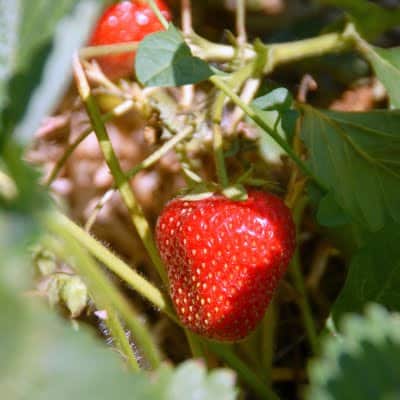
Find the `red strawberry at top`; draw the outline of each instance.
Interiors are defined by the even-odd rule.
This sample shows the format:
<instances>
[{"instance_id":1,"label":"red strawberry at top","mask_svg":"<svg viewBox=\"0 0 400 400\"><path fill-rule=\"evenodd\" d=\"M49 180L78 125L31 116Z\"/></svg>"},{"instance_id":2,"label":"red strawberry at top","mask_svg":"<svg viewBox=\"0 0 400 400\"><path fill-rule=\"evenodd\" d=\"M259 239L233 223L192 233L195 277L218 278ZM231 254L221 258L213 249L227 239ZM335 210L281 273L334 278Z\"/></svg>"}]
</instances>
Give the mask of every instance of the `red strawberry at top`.
<instances>
[{"instance_id":1,"label":"red strawberry at top","mask_svg":"<svg viewBox=\"0 0 400 400\"><path fill-rule=\"evenodd\" d=\"M278 284L286 270L295 248L295 229L291 214L282 200L274 195L258 191L250 191L246 201L234 201L219 195L215 195L198 201L189 201L182 199L173 199L164 209L157 222L156 233L157 244L162 258L167 268L171 294L177 313L183 324L193 331L209 338L222 341L237 341L248 335L262 318Z\"/></svg>"},{"instance_id":2,"label":"red strawberry at top","mask_svg":"<svg viewBox=\"0 0 400 400\"><path fill-rule=\"evenodd\" d=\"M115 44L117 43L141 41L147 35L164 29L155 14L144 0L138 1L123 1L107 8L101 17L96 26L89 42L90 46ZM112 79L117 79L131 75L133 71L134 59L135 53L124 53L124 54L104 56L97 59L105 73ZM171 15L169 9L163 0L156 0L156 4L167 20L171 20Z\"/></svg>"}]
</instances>

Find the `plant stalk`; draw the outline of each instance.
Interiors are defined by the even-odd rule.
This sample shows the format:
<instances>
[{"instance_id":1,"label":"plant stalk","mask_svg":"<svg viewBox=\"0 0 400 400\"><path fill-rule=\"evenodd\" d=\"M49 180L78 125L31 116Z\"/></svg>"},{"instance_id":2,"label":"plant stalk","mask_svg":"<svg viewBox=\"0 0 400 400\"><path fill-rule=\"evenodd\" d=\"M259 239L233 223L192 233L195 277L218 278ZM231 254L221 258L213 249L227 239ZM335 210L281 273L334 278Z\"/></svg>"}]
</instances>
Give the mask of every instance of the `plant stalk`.
<instances>
[{"instance_id":1,"label":"plant stalk","mask_svg":"<svg viewBox=\"0 0 400 400\"><path fill-rule=\"evenodd\" d=\"M52 182L56 179L62 168L68 159L83 140L93 132L91 125L81 133L74 142L70 144L61 157L57 162L45 183L46 186L50 186ZM134 106L134 102L132 100L128 100L116 106L113 110L101 116L104 123L110 121L112 118L124 115L127 112Z\"/></svg>"},{"instance_id":2,"label":"plant stalk","mask_svg":"<svg viewBox=\"0 0 400 400\"><path fill-rule=\"evenodd\" d=\"M122 170L121 166L113 148L104 123L101 117L100 111L91 93L89 85L80 61L76 54L73 61L74 69L74 73L78 89L96 135L101 149L106 162L114 179L114 181L129 212L132 221L147 251L163 282L166 287L168 286L168 279L163 265L154 242L153 236L150 227L144 214L131 189L129 181Z\"/></svg>"},{"instance_id":3,"label":"plant stalk","mask_svg":"<svg viewBox=\"0 0 400 400\"><path fill-rule=\"evenodd\" d=\"M137 360L136 360L134 352L130 344L120 320L117 314L112 307L108 306L101 306L101 302L95 299L95 303L99 309L103 309L106 311L107 317L104 321L107 327L110 332L113 339L114 344L121 354L125 356L127 363L132 371L136 372L140 370L140 367Z\"/></svg>"},{"instance_id":4,"label":"plant stalk","mask_svg":"<svg viewBox=\"0 0 400 400\"><path fill-rule=\"evenodd\" d=\"M156 368L160 365L161 359L157 346L153 342L150 332L147 329L138 319L135 312L131 306L112 283L107 278L87 252L81 248L78 241L71 235L65 231L63 225L58 223L56 219L49 218L44 221L47 227L64 241L64 247L58 246L60 249L57 253L65 253L63 258L68 260L69 254L72 254L75 261L74 266L79 274L84 278L89 287L89 291L93 293L94 299L100 299L100 305L109 304L116 309L126 322L141 350L152 367ZM57 249L57 243L50 247ZM49 240L50 245L52 240Z\"/></svg>"},{"instance_id":5,"label":"plant stalk","mask_svg":"<svg viewBox=\"0 0 400 400\"><path fill-rule=\"evenodd\" d=\"M171 318L175 319L173 311L170 308L168 302L157 288L140 275L83 229L76 224L67 217L57 211L47 218L56 220L59 225L62 226L63 230L72 236L96 258L100 261L111 271L130 286L134 290L140 294L149 301L156 307L167 314Z\"/></svg>"}]
</instances>

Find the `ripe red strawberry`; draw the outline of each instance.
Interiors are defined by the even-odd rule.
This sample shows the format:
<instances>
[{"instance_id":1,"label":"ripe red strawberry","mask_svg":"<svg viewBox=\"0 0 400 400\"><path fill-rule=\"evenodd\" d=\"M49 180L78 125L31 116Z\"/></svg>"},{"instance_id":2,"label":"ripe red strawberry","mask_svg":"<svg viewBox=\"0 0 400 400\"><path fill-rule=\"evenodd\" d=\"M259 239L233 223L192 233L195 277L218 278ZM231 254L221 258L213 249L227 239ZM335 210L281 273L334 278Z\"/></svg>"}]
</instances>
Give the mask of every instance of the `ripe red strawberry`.
<instances>
[{"instance_id":1,"label":"ripe red strawberry","mask_svg":"<svg viewBox=\"0 0 400 400\"><path fill-rule=\"evenodd\" d=\"M177 313L183 324L196 333L212 339L224 341L234 341L242 339L252 331L263 316L277 286L285 271L295 249L295 227L289 210L281 199L272 194L251 190L246 201L234 201L218 195L195 201L188 201L184 199L174 199L165 207L158 220L156 230L156 238L159 251L167 269L171 294Z\"/></svg>"},{"instance_id":2,"label":"ripe red strawberry","mask_svg":"<svg viewBox=\"0 0 400 400\"><path fill-rule=\"evenodd\" d=\"M106 9L97 24L90 40L89 44L93 46L98 45L106 45L134 41L140 41L147 35L164 29L156 16L144 0L131 1L125 1L112 5ZM98 61L105 73L112 79L117 79L131 75L133 71L134 59L135 53L125 53L118 55L112 55L100 57ZM163 0L156 0L157 5L167 20L171 20L171 15L168 7Z\"/></svg>"}]
</instances>

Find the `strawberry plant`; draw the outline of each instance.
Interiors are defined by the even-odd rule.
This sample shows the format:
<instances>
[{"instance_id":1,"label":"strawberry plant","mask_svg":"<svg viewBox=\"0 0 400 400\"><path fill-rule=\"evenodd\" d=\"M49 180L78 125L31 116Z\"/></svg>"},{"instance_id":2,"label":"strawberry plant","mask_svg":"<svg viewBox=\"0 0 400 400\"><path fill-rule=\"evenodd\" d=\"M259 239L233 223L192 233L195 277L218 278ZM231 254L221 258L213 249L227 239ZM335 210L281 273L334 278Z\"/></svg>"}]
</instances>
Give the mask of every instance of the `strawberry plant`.
<instances>
[{"instance_id":1,"label":"strawberry plant","mask_svg":"<svg viewBox=\"0 0 400 400\"><path fill-rule=\"evenodd\" d=\"M0 395L8 399L183 399L393 399L399 397L399 320L400 144L400 63L399 42L400 8L395 2L354 0L289 1L279 0L201 2L149 0L109 1L82 0L0 1L0 207L0 250L3 258L0 273Z\"/></svg>"}]
</instances>

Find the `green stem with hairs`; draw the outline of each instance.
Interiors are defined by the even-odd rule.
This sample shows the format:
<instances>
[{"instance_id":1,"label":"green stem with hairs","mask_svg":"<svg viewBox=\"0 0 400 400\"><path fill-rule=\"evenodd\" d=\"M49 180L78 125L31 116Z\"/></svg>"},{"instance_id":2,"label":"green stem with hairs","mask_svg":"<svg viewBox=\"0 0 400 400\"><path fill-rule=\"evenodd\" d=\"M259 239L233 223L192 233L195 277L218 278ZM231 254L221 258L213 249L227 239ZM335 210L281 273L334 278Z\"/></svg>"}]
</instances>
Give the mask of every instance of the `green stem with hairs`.
<instances>
[{"instance_id":1,"label":"green stem with hairs","mask_svg":"<svg viewBox=\"0 0 400 400\"><path fill-rule=\"evenodd\" d=\"M268 60L263 70L264 74L270 73L278 66L310 57L321 56L321 55L344 51L350 49L354 43L354 39L346 33L346 28L343 33L328 33L316 37L290 42L265 45L268 52ZM186 36L188 43L191 47L194 55L199 57L206 61L223 62L228 62L234 60L237 56L237 49L232 46L214 43L207 40L194 33ZM242 56L245 61L252 61L257 58L257 54L252 45L247 44L243 49Z\"/></svg>"},{"instance_id":2,"label":"green stem with hairs","mask_svg":"<svg viewBox=\"0 0 400 400\"><path fill-rule=\"evenodd\" d=\"M93 132L91 125L81 133L74 142L70 144L61 157L57 162L45 183L48 187L55 180L58 175L68 159L83 140ZM121 116L133 108L134 104L133 100L127 100L117 106L109 112L101 116L102 121L105 123L109 121L115 117Z\"/></svg>"},{"instance_id":3,"label":"green stem with hairs","mask_svg":"<svg viewBox=\"0 0 400 400\"><path fill-rule=\"evenodd\" d=\"M79 93L89 117L104 157L111 173L114 179L115 184L119 191L122 199L128 210L132 221L149 255L161 278L165 286L168 286L167 276L164 267L157 251L151 230L147 220L143 212L132 191L129 181L122 170L121 166L113 148L100 112L99 108L91 93L89 85L84 71L77 55L75 55L73 64L74 66L74 73Z\"/></svg>"},{"instance_id":4,"label":"green stem with hairs","mask_svg":"<svg viewBox=\"0 0 400 400\"><path fill-rule=\"evenodd\" d=\"M140 367L125 332L118 315L111 306L102 306L95 298L95 302L98 308L106 310L107 317L104 321L113 339L113 342L116 347L126 359L127 363L132 371L139 371Z\"/></svg>"},{"instance_id":5,"label":"green stem with hairs","mask_svg":"<svg viewBox=\"0 0 400 400\"><path fill-rule=\"evenodd\" d=\"M125 174L127 179L131 179L138 173L144 169L148 168L153 165L178 144L193 133L195 127L189 127L178 133L174 131L174 136L168 141L163 144L160 148L155 151L143 161L127 172ZM85 225L85 230L89 231L93 225L97 217L101 210L107 202L112 196L115 190L116 189L112 188L105 193L97 203L93 211L90 215ZM169 127L166 128L172 131Z\"/></svg>"},{"instance_id":6,"label":"green stem with hairs","mask_svg":"<svg viewBox=\"0 0 400 400\"><path fill-rule=\"evenodd\" d=\"M72 236L96 258L100 261L110 270L137 292L159 309L165 313L172 319L176 320L174 313L170 307L168 302L160 291L134 270L94 238L87 232L61 213L55 212L49 216L49 219L54 219L63 229L67 233Z\"/></svg>"},{"instance_id":7,"label":"green stem with hairs","mask_svg":"<svg viewBox=\"0 0 400 400\"><path fill-rule=\"evenodd\" d=\"M109 305L117 310L119 314L123 317L135 340L148 361L153 368L157 368L160 364L161 358L157 347L154 343L150 333L137 316L135 311L114 285L110 282L95 262L72 235L65 231L63 225L58 223L55 218L48 218L44 221L47 228L63 240L63 246L54 240L49 238L47 244L59 254L64 254L63 258L68 259L72 253L75 262L73 264L78 273L84 278L89 287L89 291L93 293L94 299L99 301L100 305Z\"/></svg>"},{"instance_id":8,"label":"green stem with hairs","mask_svg":"<svg viewBox=\"0 0 400 400\"><path fill-rule=\"evenodd\" d=\"M214 103L213 108L212 118L213 126L213 151L214 159L218 180L223 188L227 187L229 183L229 180L226 168L225 161L223 146L223 138L222 131L220 126L225 99L225 95L221 92L219 92Z\"/></svg>"}]
</instances>

